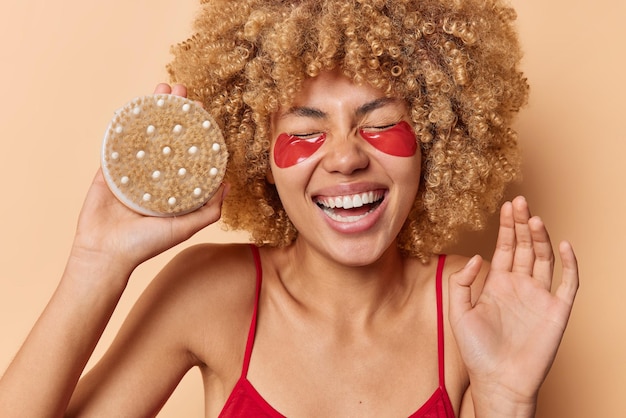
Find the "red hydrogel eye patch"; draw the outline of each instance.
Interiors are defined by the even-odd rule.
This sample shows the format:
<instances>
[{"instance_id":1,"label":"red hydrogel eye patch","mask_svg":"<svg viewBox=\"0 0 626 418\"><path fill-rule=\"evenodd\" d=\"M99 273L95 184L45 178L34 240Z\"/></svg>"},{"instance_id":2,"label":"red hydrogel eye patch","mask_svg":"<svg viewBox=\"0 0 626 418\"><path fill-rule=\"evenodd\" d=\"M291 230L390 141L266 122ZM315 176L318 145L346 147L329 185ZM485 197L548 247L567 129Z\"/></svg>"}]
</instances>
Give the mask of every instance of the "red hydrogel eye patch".
<instances>
[{"instance_id":1,"label":"red hydrogel eye patch","mask_svg":"<svg viewBox=\"0 0 626 418\"><path fill-rule=\"evenodd\" d=\"M382 152L393 156L404 157L410 157L416 154L417 146L416 137L410 125L403 120L391 128L378 132L369 132L360 130L360 135L373 146Z\"/></svg>"},{"instance_id":2,"label":"red hydrogel eye patch","mask_svg":"<svg viewBox=\"0 0 626 418\"><path fill-rule=\"evenodd\" d=\"M274 146L274 161L279 168L286 168L297 164L305 160L315 153L323 144L326 138L325 133L317 137L305 139L284 133L279 135Z\"/></svg>"}]
</instances>

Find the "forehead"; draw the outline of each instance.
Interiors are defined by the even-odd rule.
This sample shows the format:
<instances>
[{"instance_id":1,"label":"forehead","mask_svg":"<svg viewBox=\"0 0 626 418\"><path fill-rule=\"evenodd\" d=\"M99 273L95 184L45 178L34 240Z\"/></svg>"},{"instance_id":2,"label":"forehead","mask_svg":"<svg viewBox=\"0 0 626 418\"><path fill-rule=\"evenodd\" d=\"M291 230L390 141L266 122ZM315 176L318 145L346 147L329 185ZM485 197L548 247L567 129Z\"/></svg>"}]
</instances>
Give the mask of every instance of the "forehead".
<instances>
[{"instance_id":1,"label":"forehead","mask_svg":"<svg viewBox=\"0 0 626 418\"><path fill-rule=\"evenodd\" d=\"M391 107L406 109L406 104L403 100L387 95L381 90L366 84L357 84L339 71L326 71L317 76L305 80L290 106L281 108L279 112L280 117L295 116L318 118L325 117L325 110L344 110L356 113L358 117L380 108Z\"/></svg>"}]
</instances>

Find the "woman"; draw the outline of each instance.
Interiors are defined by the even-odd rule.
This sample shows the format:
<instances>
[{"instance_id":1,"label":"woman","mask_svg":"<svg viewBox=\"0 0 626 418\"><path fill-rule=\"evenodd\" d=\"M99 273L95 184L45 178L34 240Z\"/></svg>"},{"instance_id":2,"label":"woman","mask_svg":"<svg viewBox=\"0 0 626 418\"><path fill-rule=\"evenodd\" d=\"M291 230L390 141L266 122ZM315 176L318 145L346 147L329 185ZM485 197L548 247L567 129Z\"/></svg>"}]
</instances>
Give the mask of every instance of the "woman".
<instances>
[{"instance_id":1,"label":"woman","mask_svg":"<svg viewBox=\"0 0 626 418\"><path fill-rule=\"evenodd\" d=\"M207 416L505 417L534 415L538 391L556 354L578 286L576 259L569 243L559 245L564 277L554 296L550 292L554 259L548 234L540 218L531 216L525 200L520 197L501 206L499 235L491 266L480 259L438 255L462 227L479 228L518 171L518 153L511 120L527 98L527 84L516 67L520 56L512 24L514 12L496 1L251 1L207 1L196 21L196 35L175 48L175 61L169 66L174 86L160 84L155 92L183 95L202 102L223 129L231 157L224 187L203 209L178 218L159 219L137 215L115 200L98 172L82 210L71 255L57 290L0 383L1 416L151 416L156 414L187 370L196 366L203 372ZM105 356L84 378L77 382L134 268L142 262L180 242L221 217L228 226L249 231L256 245L199 245L181 252L155 279L137 303Z\"/></svg>"}]
</instances>

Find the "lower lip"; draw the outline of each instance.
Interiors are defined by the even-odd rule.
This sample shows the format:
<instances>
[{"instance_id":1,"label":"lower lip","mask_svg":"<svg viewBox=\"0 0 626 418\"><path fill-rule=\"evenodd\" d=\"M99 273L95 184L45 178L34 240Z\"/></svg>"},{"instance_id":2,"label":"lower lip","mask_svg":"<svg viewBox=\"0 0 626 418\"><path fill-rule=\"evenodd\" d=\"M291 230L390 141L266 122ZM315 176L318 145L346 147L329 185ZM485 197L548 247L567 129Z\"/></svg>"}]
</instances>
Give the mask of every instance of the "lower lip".
<instances>
[{"instance_id":1,"label":"lower lip","mask_svg":"<svg viewBox=\"0 0 626 418\"><path fill-rule=\"evenodd\" d=\"M353 221L338 221L332 218L322 209L318 207L321 215L329 226L338 232L345 233L350 233L352 234L366 232L374 227L382 216L383 211L387 204L386 196L377 207L358 219Z\"/></svg>"}]
</instances>

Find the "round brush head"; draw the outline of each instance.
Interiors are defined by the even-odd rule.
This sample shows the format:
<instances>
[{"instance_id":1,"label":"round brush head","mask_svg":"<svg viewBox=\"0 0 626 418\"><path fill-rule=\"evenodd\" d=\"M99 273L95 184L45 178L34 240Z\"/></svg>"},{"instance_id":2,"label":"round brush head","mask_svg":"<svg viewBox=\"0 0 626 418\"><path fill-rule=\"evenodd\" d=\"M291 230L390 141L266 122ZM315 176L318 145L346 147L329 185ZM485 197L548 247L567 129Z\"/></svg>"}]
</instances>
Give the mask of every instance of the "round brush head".
<instances>
[{"instance_id":1,"label":"round brush head","mask_svg":"<svg viewBox=\"0 0 626 418\"><path fill-rule=\"evenodd\" d=\"M226 169L228 154L221 131L210 114L194 101L178 96L166 94L155 94L135 98L116 112L105 133L102 147L101 164L107 184L118 199L132 210L147 216L174 216L188 213L204 205L213 195L222 182Z\"/></svg>"}]
</instances>

